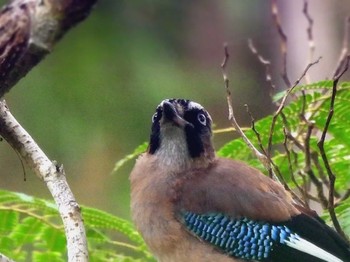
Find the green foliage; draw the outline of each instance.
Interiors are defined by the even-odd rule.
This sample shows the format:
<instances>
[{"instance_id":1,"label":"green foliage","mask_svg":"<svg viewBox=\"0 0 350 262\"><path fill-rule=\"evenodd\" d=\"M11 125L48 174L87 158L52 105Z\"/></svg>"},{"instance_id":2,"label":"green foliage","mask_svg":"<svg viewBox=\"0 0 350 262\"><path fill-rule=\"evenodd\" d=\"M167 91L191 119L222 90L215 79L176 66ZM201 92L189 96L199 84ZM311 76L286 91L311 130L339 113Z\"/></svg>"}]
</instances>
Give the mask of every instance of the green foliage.
<instances>
[{"instance_id":1,"label":"green foliage","mask_svg":"<svg viewBox=\"0 0 350 262\"><path fill-rule=\"evenodd\" d=\"M336 208L336 213L339 220L340 224L346 235L350 236L350 198L349 198L344 201L338 206ZM324 213L323 218L323 219L330 221L330 217L328 213Z\"/></svg>"},{"instance_id":2,"label":"green foliage","mask_svg":"<svg viewBox=\"0 0 350 262\"><path fill-rule=\"evenodd\" d=\"M329 113L331 93L333 82L327 80L303 86L297 86L293 92L296 97L293 102L286 106L283 111L285 118L277 117L276 123L272 137L272 159L280 171L285 182L298 193L295 183L291 179L293 174L299 186L311 183L307 173L305 151L296 145L296 141L304 148L307 137L307 132L308 124L313 124L313 132L309 138L310 148L310 155L315 156L314 161L311 161L311 170L320 181L328 180L327 173L318 148L317 144ZM350 182L350 143L349 139L350 135L350 91L349 93L350 82L344 82L339 85L334 106L334 114L328 130L327 138L324 144L326 154L331 166L332 171L336 176L335 190L340 196L349 190ZM218 155L242 160L266 173L266 171L262 165L252 154L250 150L241 139L236 139L228 143L218 150ZM266 150L270 133L270 129L273 117L269 116L260 120L255 123L255 128L261 137L262 145ZM338 218L346 233L350 236L350 222L349 201L348 199L340 204L336 209ZM244 132L257 148L259 148L257 135L251 130ZM285 143L284 127L294 137L295 141L289 139ZM275 102L282 98L285 92L275 95ZM286 146L290 152L291 163L288 160L288 155L284 147ZM308 118L308 123L299 118L301 114ZM324 217L330 222L326 211ZM302 95L302 89L306 94Z\"/></svg>"},{"instance_id":3,"label":"green foliage","mask_svg":"<svg viewBox=\"0 0 350 262\"><path fill-rule=\"evenodd\" d=\"M280 171L285 182L298 193L296 186L291 177L295 176L295 181L301 186L308 181L305 151L296 144L304 146L307 138L306 133L308 124L312 123L314 131L309 138L310 151L315 158L310 167L318 179L327 179L327 173L319 153L317 145L320 133L323 129L329 112L332 85L332 81L323 81L309 85L296 87L294 91L295 98L283 110L284 118L278 116L272 136L272 159ZM55 205L51 202L19 193L0 191L0 252L18 261L66 261L66 252L64 230ZM155 261L147 249L142 239L130 222L103 211L83 206L82 213L85 223L90 255L90 261ZM325 144L325 150L332 169L337 177L335 187L337 194L342 195L349 189L350 181L350 143L348 137L350 137L350 82L340 84L334 107L334 113ZM218 155L242 160L266 173L263 166L252 154L250 150L240 138L228 143L218 150ZM341 225L346 234L350 235L350 198L346 198L339 202L336 208L336 212ZM266 150L273 116L268 116L256 122L255 127L261 137L262 145ZM116 171L126 163L147 149L147 142L136 148L134 152L116 163L114 171ZM259 148L258 138L253 130L247 129L244 134ZM285 141L284 128L294 137L294 141L289 139ZM331 224L328 213L324 212L323 217ZM308 118L308 123L300 119L301 113ZM289 162L285 147L287 147L292 161ZM277 102L281 98L280 94L275 97ZM302 90L306 91L306 95L302 95Z\"/></svg>"},{"instance_id":4,"label":"green foliage","mask_svg":"<svg viewBox=\"0 0 350 262\"><path fill-rule=\"evenodd\" d=\"M0 190L0 252L17 261L66 261L66 243L64 229L58 214L57 209L53 202L36 198L20 193L11 192ZM153 261L142 239L130 222L117 217L102 211L82 206L82 213L85 223L90 254L90 261L136 261L142 257L142 261Z\"/></svg>"},{"instance_id":5,"label":"green foliage","mask_svg":"<svg viewBox=\"0 0 350 262\"><path fill-rule=\"evenodd\" d=\"M148 143L146 142L136 148L133 153L129 154L117 162L114 167L113 172L117 172L125 163L133 159L142 153L147 149Z\"/></svg>"}]
</instances>

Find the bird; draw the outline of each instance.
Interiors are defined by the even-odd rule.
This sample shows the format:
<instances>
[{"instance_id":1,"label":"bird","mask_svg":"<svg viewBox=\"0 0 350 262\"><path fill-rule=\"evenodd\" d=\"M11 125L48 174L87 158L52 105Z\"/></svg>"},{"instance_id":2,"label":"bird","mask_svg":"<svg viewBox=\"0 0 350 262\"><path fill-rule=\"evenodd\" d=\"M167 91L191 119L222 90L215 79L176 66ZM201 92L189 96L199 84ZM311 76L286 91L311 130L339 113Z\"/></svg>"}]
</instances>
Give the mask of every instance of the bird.
<instances>
[{"instance_id":1,"label":"bird","mask_svg":"<svg viewBox=\"0 0 350 262\"><path fill-rule=\"evenodd\" d=\"M218 262L249 261L289 262L293 261L304 262L350 262L350 245L330 227L312 210L297 204L281 184L241 161L216 156L212 140L212 118L201 104L187 99L165 99L158 106L153 116L148 150L139 156L130 174L131 196L131 214L134 224L158 262L207 262L211 261Z\"/></svg>"}]
</instances>

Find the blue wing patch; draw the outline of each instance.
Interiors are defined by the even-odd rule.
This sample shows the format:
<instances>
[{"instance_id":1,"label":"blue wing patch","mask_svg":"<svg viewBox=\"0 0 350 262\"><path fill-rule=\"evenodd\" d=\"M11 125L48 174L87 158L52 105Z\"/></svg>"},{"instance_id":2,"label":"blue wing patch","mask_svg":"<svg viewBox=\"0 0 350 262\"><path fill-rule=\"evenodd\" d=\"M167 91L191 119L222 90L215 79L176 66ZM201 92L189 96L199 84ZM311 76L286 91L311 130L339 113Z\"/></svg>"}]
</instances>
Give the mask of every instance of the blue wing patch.
<instances>
[{"instance_id":1,"label":"blue wing patch","mask_svg":"<svg viewBox=\"0 0 350 262\"><path fill-rule=\"evenodd\" d=\"M291 241L294 239L299 239L298 234L292 232L287 226L281 225L275 225L264 222L255 221L245 218L233 219L222 214L208 214L200 215L186 211L183 215L184 223L189 230L200 238L214 245L231 256L244 259L255 260L263 260L268 258L276 245L285 244L286 241Z\"/></svg>"}]
</instances>

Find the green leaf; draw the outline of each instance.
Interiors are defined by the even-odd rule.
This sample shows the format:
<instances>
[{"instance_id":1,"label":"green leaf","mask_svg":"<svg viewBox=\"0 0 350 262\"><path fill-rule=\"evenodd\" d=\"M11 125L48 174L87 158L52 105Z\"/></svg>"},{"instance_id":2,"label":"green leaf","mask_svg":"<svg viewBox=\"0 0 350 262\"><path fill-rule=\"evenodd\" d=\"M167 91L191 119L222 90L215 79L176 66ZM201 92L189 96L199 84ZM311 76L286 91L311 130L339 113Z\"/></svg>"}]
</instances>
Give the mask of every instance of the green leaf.
<instances>
[{"instance_id":1,"label":"green leaf","mask_svg":"<svg viewBox=\"0 0 350 262\"><path fill-rule=\"evenodd\" d=\"M310 122L314 123L314 128L310 140L310 147L312 152L316 153L316 157L319 167L312 160L312 170L316 177L328 180L327 171L321 158L317 144L326 122L329 112L331 93L333 86L333 81L326 80L302 86L298 86L294 89L293 93L297 95L292 102L285 106L283 112L285 116L286 122L282 121L282 117L277 117L272 141L273 153L272 159L281 172L285 180L292 188L296 187L291 178L293 174L299 185L304 183L304 178L309 179L305 172L305 153L302 149L295 146L289 148L292 163L289 164L283 144L284 140L283 127L286 126L295 137L296 140L303 146L307 128L306 123L300 120L300 113L304 111L304 115L308 117ZM333 172L336 176L335 188L338 193L342 194L349 188L350 182L350 93L350 82L343 82L338 87L334 107L334 113L328 129L327 138L324 144L325 151ZM239 138L229 142L218 150L218 155L242 160L266 173L266 171L262 165L255 157L245 143ZM268 116L255 122L255 128L260 133L263 147L267 147L272 120L272 116ZM244 133L258 149L259 147L256 135L252 130L248 130ZM300 90L306 91L305 97L301 95ZM284 96L284 93L280 93L279 97ZM349 224L343 223L346 228ZM290 170L293 169L292 175ZM341 217L345 217L342 213Z\"/></svg>"},{"instance_id":2,"label":"green leaf","mask_svg":"<svg viewBox=\"0 0 350 262\"><path fill-rule=\"evenodd\" d=\"M99 250L95 249L97 250L91 250L90 253L90 262L104 262L108 261L119 262L142 262L147 261L144 259L136 259L133 257L127 256L120 254L119 254L114 250L110 250L102 249L104 250Z\"/></svg>"},{"instance_id":3,"label":"green leaf","mask_svg":"<svg viewBox=\"0 0 350 262\"><path fill-rule=\"evenodd\" d=\"M347 198L346 200L342 202L339 206L337 206L335 210L337 215L338 220L342 228L347 235L350 236L350 198ZM324 219L330 224L331 224L331 219L328 212L325 212L322 217Z\"/></svg>"},{"instance_id":4,"label":"green leaf","mask_svg":"<svg viewBox=\"0 0 350 262\"><path fill-rule=\"evenodd\" d=\"M45 250L49 250L61 253L65 253L66 251L66 238L63 230L59 230L56 228L45 226L42 231L40 235L40 239L43 240L39 242L43 244L38 245L39 248L39 246Z\"/></svg>"},{"instance_id":5,"label":"green leaf","mask_svg":"<svg viewBox=\"0 0 350 262\"><path fill-rule=\"evenodd\" d=\"M54 262L63 262L66 260L62 258L62 254L58 252L46 252L48 251L42 252L34 251L32 255L32 261L41 262L49 262L47 261Z\"/></svg>"},{"instance_id":6,"label":"green leaf","mask_svg":"<svg viewBox=\"0 0 350 262\"><path fill-rule=\"evenodd\" d=\"M297 86L293 89L291 93L294 94L303 91L318 91L320 92L326 90L330 90L333 86L333 81L331 80L324 80L317 82L306 85L301 85ZM273 97L273 101L276 102L282 99L285 94L286 94L286 90L285 90L275 94ZM350 89L350 82L343 82L339 84L338 85L338 90Z\"/></svg>"},{"instance_id":7,"label":"green leaf","mask_svg":"<svg viewBox=\"0 0 350 262\"><path fill-rule=\"evenodd\" d=\"M35 218L31 217L27 217L23 219L22 219L21 223L19 223L15 229L11 232L10 237L16 241L17 245L22 246L28 243L32 243L35 242L38 237L40 232L43 227L44 226L42 222Z\"/></svg>"},{"instance_id":8,"label":"green leaf","mask_svg":"<svg viewBox=\"0 0 350 262\"><path fill-rule=\"evenodd\" d=\"M20 193L10 192L4 190L0 190L0 221L0 251L14 259L21 261L28 260L29 250L33 252L31 259L37 261L59 261L66 259L66 241L63 226L55 205L52 201L48 201ZM151 256L144 243L141 237L130 222L103 211L82 206L82 214L84 219L88 240L89 250L100 250L97 252L93 252L95 261L104 261L108 260L119 261L137 261L140 256L142 261L153 261ZM119 237L114 233L121 233Z\"/></svg>"},{"instance_id":9,"label":"green leaf","mask_svg":"<svg viewBox=\"0 0 350 262\"><path fill-rule=\"evenodd\" d=\"M146 142L139 146L130 154L126 156L122 159L118 161L115 165L115 166L112 172L113 173L117 172L117 171L129 161L135 158L142 153L147 149L148 143Z\"/></svg>"},{"instance_id":10,"label":"green leaf","mask_svg":"<svg viewBox=\"0 0 350 262\"><path fill-rule=\"evenodd\" d=\"M108 213L103 211L91 208L86 207L82 207L82 212L85 223L89 225L89 227L93 228L104 229L110 229L118 231L125 235L131 240L141 245L144 243L141 237L137 232L134 227L132 223L126 220L119 218Z\"/></svg>"},{"instance_id":11,"label":"green leaf","mask_svg":"<svg viewBox=\"0 0 350 262\"><path fill-rule=\"evenodd\" d=\"M0 234L2 235L6 235L14 229L18 223L19 219L19 214L13 211L10 211L0 210Z\"/></svg>"}]
</instances>

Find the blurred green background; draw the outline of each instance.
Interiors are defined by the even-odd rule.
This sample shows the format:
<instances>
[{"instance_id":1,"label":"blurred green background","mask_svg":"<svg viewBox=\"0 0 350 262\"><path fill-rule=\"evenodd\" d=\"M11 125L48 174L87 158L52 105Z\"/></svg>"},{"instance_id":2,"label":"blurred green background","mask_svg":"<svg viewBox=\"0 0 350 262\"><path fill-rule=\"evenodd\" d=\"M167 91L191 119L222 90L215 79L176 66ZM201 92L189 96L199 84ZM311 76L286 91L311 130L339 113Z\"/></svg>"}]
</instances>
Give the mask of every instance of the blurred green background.
<instances>
[{"instance_id":1,"label":"blurred green background","mask_svg":"<svg viewBox=\"0 0 350 262\"><path fill-rule=\"evenodd\" d=\"M141 0L123 1L100 1L88 19L66 35L49 56L33 70L5 97L12 112L51 159L56 160L64 165L68 181L79 203L104 210L129 220L129 183L128 178L133 162L115 174L111 174L115 163L143 142L148 140L151 117L156 106L165 98L188 98L203 104L211 113L217 128L228 127L225 93L220 66L223 56L223 42L229 42L231 58L228 68L235 109L239 122L243 125L249 125L250 120L243 105L247 104L257 120L274 110L269 94L271 90L265 80L265 69L247 47L247 39L252 38L261 53L271 60L274 82L279 89L285 88L280 79L281 59L279 52L279 39L271 19L269 1L254 0L248 1L216 0L189 1L151 0ZM310 77L313 82L331 76L339 55L342 44L344 18L350 13L350 1L313 0L309 2L310 13L314 19L314 38L316 45L315 59L322 54L323 61L311 70ZM303 0L278 1L283 25L288 36L288 67L290 79L294 81L298 78L308 62L307 22L302 12ZM26 183L19 158L6 142L2 141L0 145L1 188L51 199L43 183L26 167ZM232 133L224 135L217 135L214 139L217 148L236 136Z\"/></svg>"}]
</instances>

